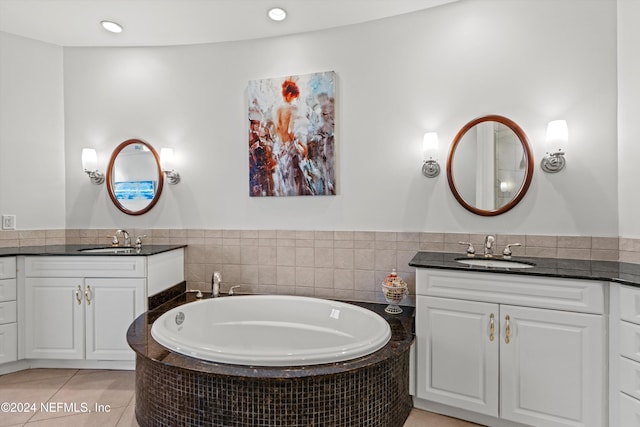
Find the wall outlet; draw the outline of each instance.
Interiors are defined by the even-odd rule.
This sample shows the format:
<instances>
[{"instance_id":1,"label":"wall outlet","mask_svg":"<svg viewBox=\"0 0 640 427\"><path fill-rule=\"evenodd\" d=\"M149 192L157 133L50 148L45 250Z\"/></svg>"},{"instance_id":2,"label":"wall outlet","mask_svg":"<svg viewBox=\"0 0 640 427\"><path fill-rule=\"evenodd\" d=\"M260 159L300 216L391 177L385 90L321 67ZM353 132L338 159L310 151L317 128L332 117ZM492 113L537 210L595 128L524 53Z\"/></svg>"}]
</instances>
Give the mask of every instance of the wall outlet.
<instances>
[{"instance_id":1,"label":"wall outlet","mask_svg":"<svg viewBox=\"0 0 640 427\"><path fill-rule=\"evenodd\" d=\"M2 215L2 229L5 230L15 230L16 228L16 215Z\"/></svg>"}]
</instances>

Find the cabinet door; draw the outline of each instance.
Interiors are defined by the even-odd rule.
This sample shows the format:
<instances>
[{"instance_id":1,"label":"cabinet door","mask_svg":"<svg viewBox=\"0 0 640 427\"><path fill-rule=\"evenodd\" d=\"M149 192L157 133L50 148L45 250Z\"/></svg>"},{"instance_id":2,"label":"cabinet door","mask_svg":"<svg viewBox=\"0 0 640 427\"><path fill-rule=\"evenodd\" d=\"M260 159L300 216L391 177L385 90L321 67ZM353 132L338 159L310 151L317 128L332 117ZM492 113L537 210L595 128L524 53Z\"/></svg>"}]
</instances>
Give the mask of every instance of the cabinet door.
<instances>
[{"instance_id":1,"label":"cabinet door","mask_svg":"<svg viewBox=\"0 0 640 427\"><path fill-rule=\"evenodd\" d=\"M84 327L83 278L25 278L25 350L26 358L75 359L84 359Z\"/></svg>"},{"instance_id":2,"label":"cabinet door","mask_svg":"<svg viewBox=\"0 0 640 427\"><path fill-rule=\"evenodd\" d=\"M501 310L502 329L500 355L501 418L541 427L576 426L605 426L603 410L605 383L605 332L603 316L587 314L502 305ZM509 328L509 340L505 338Z\"/></svg>"},{"instance_id":3,"label":"cabinet door","mask_svg":"<svg viewBox=\"0 0 640 427\"><path fill-rule=\"evenodd\" d=\"M127 329L137 316L143 313L145 309L144 293L145 279L85 279L85 287L84 302L86 309L86 360L135 360L135 355L129 346L126 339Z\"/></svg>"},{"instance_id":4,"label":"cabinet door","mask_svg":"<svg viewBox=\"0 0 640 427\"><path fill-rule=\"evenodd\" d=\"M417 397L493 416L498 416L499 306L495 304L421 296L417 296L416 328L417 358ZM491 336L492 325L495 333Z\"/></svg>"},{"instance_id":5,"label":"cabinet door","mask_svg":"<svg viewBox=\"0 0 640 427\"><path fill-rule=\"evenodd\" d=\"M0 364L15 361L17 360L17 323L1 324L0 327Z\"/></svg>"}]
</instances>

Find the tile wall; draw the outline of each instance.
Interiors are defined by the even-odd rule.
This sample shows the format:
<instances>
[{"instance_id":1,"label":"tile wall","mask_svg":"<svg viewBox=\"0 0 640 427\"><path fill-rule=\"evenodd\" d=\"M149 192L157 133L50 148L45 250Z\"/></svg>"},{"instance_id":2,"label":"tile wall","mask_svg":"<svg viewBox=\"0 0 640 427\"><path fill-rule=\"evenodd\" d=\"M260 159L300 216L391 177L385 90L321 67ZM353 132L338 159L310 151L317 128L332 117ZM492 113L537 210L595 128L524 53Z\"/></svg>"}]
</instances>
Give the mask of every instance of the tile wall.
<instances>
[{"instance_id":1,"label":"tile wall","mask_svg":"<svg viewBox=\"0 0 640 427\"><path fill-rule=\"evenodd\" d=\"M458 241L471 241L480 252L485 234L399 232L347 231L234 230L169 229L129 230L132 236L145 235L144 242L148 244L187 244L185 271L189 289L208 290L212 271L222 271L224 292L232 285L241 285L239 292L289 294L372 301L381 301L379 284L394 267L408 284L413 294L415 287L415 270L407 265L417 251L439 251L464 253L465 248ZM523 235L496 235L498 253L508 243L522 243L521 247L512 248L515 256L607 260L640 263L640 239L592 237ZM108 245L114 229L0 231L0 247L14 247L65 244L85 244Z\"/></svg>"}]
</instances>

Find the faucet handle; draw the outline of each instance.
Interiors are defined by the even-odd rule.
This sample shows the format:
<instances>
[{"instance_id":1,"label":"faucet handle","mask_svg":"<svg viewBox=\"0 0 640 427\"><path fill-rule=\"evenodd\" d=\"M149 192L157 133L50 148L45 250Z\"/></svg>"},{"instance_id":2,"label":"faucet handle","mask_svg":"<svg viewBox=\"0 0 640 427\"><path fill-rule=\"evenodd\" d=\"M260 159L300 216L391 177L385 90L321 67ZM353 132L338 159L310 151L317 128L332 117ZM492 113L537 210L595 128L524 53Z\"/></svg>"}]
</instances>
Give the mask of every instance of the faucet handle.
<instances>
[{"instance_id":1,"label":"faucet handle","mask_svg":"<svg viewBox=\"0 0 640 427\"><path fill-rule=\"evenodd\" d=\"M235 291L234 290L241 287L241 285L233 285L235 286L231 286L228 292L228 296L232 296L235 295Z\"/></svg>"},{"instance_id":2,"label":"faucet handle","mask_svg":"<svg viewBox=\"0 0 640 427\"><path fill-rule=\"evenodd\" d=\"M518 247L522 245L519 243L514 243L512 244L507 244L503 252L503 258L510 258L512 254L511 247L514 246Z\"/></svg>"},{"instance_id":3,"label":"faucet handle","mask_svg":"<svg viewBox=\"0 0 640 427\"><path fill-rule=\"evenodd\" d=\"M112 247L116 247L119 246L119 241L117 235L107 235L106 237L110 238L111 240L111 245Z\"/></svg>"},{"instance_id":4,"label":"faucet handle","mask_svg":"<svg viewBox=\"0 0 640 427\"><path fill-rule=\"evenodd\" d=\"M142 245L142 238L146 238L148 236L143 234L138 236L137 237L135 241L135 247L139 249L141 249Z\"/></svg>"},{"instance_id":5,"label":"faucet handle","mask_svg":"<svg viewBox=\"0 0 640 427\"><path fill-rule=\"evenodd\" d=\"M475 249L472 244L471 242L467 242L459 241L458 244L463 245L467 245L467 251L466 249L467 256L472 257L475 255Z\"/></svg>"}]
</instances>

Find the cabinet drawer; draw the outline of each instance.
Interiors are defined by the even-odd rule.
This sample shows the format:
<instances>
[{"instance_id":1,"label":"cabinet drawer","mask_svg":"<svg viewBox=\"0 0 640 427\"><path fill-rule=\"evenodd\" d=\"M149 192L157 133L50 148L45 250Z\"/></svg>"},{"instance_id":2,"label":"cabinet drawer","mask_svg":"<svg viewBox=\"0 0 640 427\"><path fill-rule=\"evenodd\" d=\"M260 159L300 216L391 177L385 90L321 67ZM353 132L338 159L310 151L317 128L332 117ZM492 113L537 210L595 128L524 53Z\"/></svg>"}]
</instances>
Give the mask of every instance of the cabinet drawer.
<instances>
[{"instance_id":1,"label":"cabinet drawer","mask_svg":"<svg viewBox=\"0 0 640 427\"><path fill-rule=\"evenodd\" d=\"M640 425L640 401L630 397L623 393L619 393L620 413L620 426L624 427L629 426L636 426Z\"/></svg>"},{"instance_id":2,"label":"cabinet drawer","mask_svg":"<svg viewBox=\"0 0 640 427\"><path fill-rule=\"evenodd\" d=\"M17 360L17 323L10 323L12 324L0 325L0 363L5 363L15 361Z\"/></svg>"},{"instance_id":3,"label":"cabinet drawer","mask_svg":"<svg viewBox=\"0 0 640 427\"><path fill-rule=\"evenodd\" d=\"M640 288L633 288L624 286L620 286L620 301L619 306L621 319L638 324L640 324Z\"/></svg>"},{"instance_id":4,"label":"cabinet drawer","mask_svg":"<svg viewBox=\"0 0 640 427\"><path fill-rule=\"evenodd\" d=\"M16 301L10 301L8 302L4 302L0 303L0 325L10 323L16 322L17 317L16 312L17 314L16 307Z\"/></svg>"},{"instance_id":5,"label":"cabinet drawer","mask_svg":"<svg viewBox=\"0 0 640 427\"><path fill-rule=\"evenodd\" d=\"M640 363L640 325L636 325L625 321L619 321L619 335L620 343L619 341L620 355L636 361Z\"/></svg>"},{"instance_id":6,"label":"cabinet drawer","mask_svg":"<svg viewBox=\"0 0 640 427\"><path fill-rule=\"evenodd\" d=\"M619 377L620 391L621 391L637 399L640 399L640 362L635 362L624 357L620 357L619 370Z\"/></svg>"},{"instance_id":7,"label":"cabinet drawer","mask_svg":"<svg viewBox=\"0 0 640 427\"><path fill-rule=\"evenodd\" d=\"M0 279L16 278L16 261L15 257L0 257Z\"/></svg>"},{"instance_id":8,"label":"cabinet drawer","mask_svg":"<svg viewBox=\"0 0 640 427\"><path fill-rule=\"evenodd\" d=\"M508 274L468 272L418 268L416 274L416 294L421 295L515 305L598 314L604 314L605 310L604 288L603 283L594 281L554 278L541 278L522 275Z\"/></svg>"},{"instance_id":9,"label":"cabinet drawer","mask_svg":"<svg viewBox=\"0 0 640 427\"><path fill-rule=\"evenodd\" d=\"M123 277L146 277L146 266L145 257L128 256L124 257L110 256L92 256L88 257L60 256L54 256L50 257L45 256L41 257L29 257L25 258L25 277L108 277L112 278Z\"/></svg>"},{"instance_id":10,"label":"cabinet drawer","mask_svg":"<svg viewBox=\"0 0 640 427\"><path fill-rule=\"evenodd\" d=\"M16 300L16 279L5 279L0 281L0 302L5 301L9 301Z\"/></svg>"}]
</instances>

